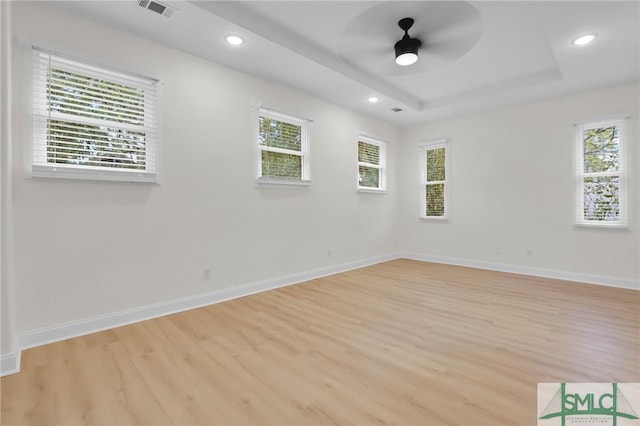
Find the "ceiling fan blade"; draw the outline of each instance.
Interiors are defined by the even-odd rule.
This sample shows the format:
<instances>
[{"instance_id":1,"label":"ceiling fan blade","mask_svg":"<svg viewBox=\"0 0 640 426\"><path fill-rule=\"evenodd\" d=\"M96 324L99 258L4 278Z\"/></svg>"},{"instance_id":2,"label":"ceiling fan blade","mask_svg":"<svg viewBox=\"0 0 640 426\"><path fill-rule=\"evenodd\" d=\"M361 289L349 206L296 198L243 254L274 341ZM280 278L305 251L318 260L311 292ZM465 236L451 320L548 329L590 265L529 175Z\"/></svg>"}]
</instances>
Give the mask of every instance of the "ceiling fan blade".
<instances>
[{"instance_id":1,"label":"ceiling fan blade","mask_svg":"<svg viewBox=\"0 0 640 426\"><path fill-rule=\"evenodd\" d=\"M421 50L421 53L426 53L437 56L443 59L454 60L462 56L467 52L475 45L476 41L475 37L470 37L467 35L460 35L447 40L431 42L426 42Z\"/></svg>"}]
</instances>

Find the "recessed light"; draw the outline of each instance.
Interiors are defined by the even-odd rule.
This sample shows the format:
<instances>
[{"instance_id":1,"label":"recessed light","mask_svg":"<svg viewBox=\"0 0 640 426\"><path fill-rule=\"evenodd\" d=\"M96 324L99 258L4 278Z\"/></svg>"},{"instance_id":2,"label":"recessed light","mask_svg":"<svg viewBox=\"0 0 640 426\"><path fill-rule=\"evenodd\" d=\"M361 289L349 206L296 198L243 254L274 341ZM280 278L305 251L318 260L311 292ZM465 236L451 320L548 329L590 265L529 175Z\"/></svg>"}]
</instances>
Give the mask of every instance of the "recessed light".
<instances>
[{"instance_id":1,"label":"recessed light","mask_svg":"<svg viewBox=\"0 0 640 426\"><path fill-rule=\"evenodd\" d=\"M227 43L228 43L235 46L240 45L244 43L244 39L242 37L235 35L228 35L226 38Z\"/></svg>"},{"instance_id":2,"label":"recessed light","mask_svg":"<svg viewBox=\"0 0 640 426\"><path fill-rule=\"evenodd\" d=\"M573 44L577 46L583 46L588 44L594 41L596 37L596 34L586 34L577 38L573 41Z\"/></svg>"},{"instance_id":3,"label":"recessed light","mask_svg":"<svg viewBox=\"0 0 640 426\"><path fill-rule=\"evenodd\" d=\"M368 98L368 102L373 103L377 103L379 100L379 98L375 96L371 96Z\"/></svg>"}]
</instances>

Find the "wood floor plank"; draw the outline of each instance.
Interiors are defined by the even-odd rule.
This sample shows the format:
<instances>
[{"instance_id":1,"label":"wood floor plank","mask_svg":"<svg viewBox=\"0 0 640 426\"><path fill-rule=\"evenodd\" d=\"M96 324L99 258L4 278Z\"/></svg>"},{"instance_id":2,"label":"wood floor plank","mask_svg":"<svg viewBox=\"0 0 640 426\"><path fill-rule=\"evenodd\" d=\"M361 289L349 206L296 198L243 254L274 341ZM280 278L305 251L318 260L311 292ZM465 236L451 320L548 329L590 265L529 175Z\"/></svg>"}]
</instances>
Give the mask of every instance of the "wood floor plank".
<instances>
[{"instance_id":1,"label":"wood floor plank","mask_svg":"<svg viewBox=\"0 0 640 426\"><path fill-rule=\"evenodd\" d=\"M241 425L245 426L352 425L460 425L487 426L536 424L537 382L640 382L640 292L636 291L400 259L194 310L23 351L22 373L1 378L1 425Z\"/></svg>"},{"instance_id":2,"label":"wood floor plank","mask_svg":"<svg viewBox=\"0 0 640 426\"><path fill-rule=\"evenodd\" d=\"M100 376L95 385L101 388L101 394L108 406L112 417L116 425L135 424L170 424L170 419L135 366L130 355L120 342L115 341L101 345L90 347L91 365L100 370Z\"/></svg>"},{"instance_id":3,"label":"wood floor plank","mask_svg":"<svg viewBox=\"0 0 640 426\"><path fill-rule=\"evenodd\" d=\"M33 350L23 351L21 362L21 369L27 370L33 367L61 362L69 362L73 363L77 362L81 359L86 357L86 346L84 337L79 339L69 339L47 345L47 351ZM103 333L94 333L98 335Z\"/></svg>"},{"instance_id":4,"label":"wood floor plank","mask_svg":"<svg viewBox=\"0 0 640 426\"><path fill-rule=\"evenodd\" d=\"M224 424L225 419L220 417L220 412L213 407L208 396L201 393L195 385L163 351L146 353L132 358L133 362L151 391L170 418L172 423L178 425L193 425Z\"/></svg>"}]
</instances>

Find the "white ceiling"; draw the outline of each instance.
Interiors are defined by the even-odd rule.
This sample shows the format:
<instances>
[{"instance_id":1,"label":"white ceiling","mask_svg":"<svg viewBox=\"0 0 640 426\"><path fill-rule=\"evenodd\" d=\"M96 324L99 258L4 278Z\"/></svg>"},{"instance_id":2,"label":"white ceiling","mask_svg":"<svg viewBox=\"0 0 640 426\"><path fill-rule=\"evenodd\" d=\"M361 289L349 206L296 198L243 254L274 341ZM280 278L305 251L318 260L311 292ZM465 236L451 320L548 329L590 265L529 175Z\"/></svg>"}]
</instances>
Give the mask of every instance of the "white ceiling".
<instances>
[{"instance_id":1,"label":"white ceiling","mask_svg":"<svg viewBox=\"0 0 640 426\"><path fill-rule=\"evenodd\" d=\"M158 1L178 10L169 18L139 7L136 0L125 1L58 1L51 4L236 69L289 86L350 109L374 116L403 127L489 108L502 107L585 90L636 81L640 79L640 1L387 1ZM407 68L395 65L393 45L403 34L396 22L403 17L413 17L416 21L409 34L423 41L419 62ZM589 46L577 47L570 44L575 37L590 32L598 33L598 38ZM247 42L239 47L229 46L223 39L230 33L241 35ZM378 104L368 104L367 99L371 94L380 97ZM394 107L402 108L402 112L391 112Z\"/></svg>"}]
</instances>

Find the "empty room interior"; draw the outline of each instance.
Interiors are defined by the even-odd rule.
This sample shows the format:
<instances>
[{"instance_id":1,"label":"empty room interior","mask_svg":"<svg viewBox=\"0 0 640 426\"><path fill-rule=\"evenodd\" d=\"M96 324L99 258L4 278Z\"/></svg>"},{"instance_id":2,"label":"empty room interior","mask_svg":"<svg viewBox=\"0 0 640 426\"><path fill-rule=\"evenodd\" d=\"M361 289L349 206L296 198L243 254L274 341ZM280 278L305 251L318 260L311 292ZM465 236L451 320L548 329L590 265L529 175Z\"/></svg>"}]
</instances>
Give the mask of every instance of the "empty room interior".
<instances>
[{"instance_id":1,"label":"empty room interior","mask_svg":"<svg viewBox=\"0 0 640 426\"><path fill-rule=\"evenodd\" d=\"M420 425L558 425L585 423L640 425L640 3L636 1L0 1L0 145L1 425Z\"/></svg>"}]
</instances>

